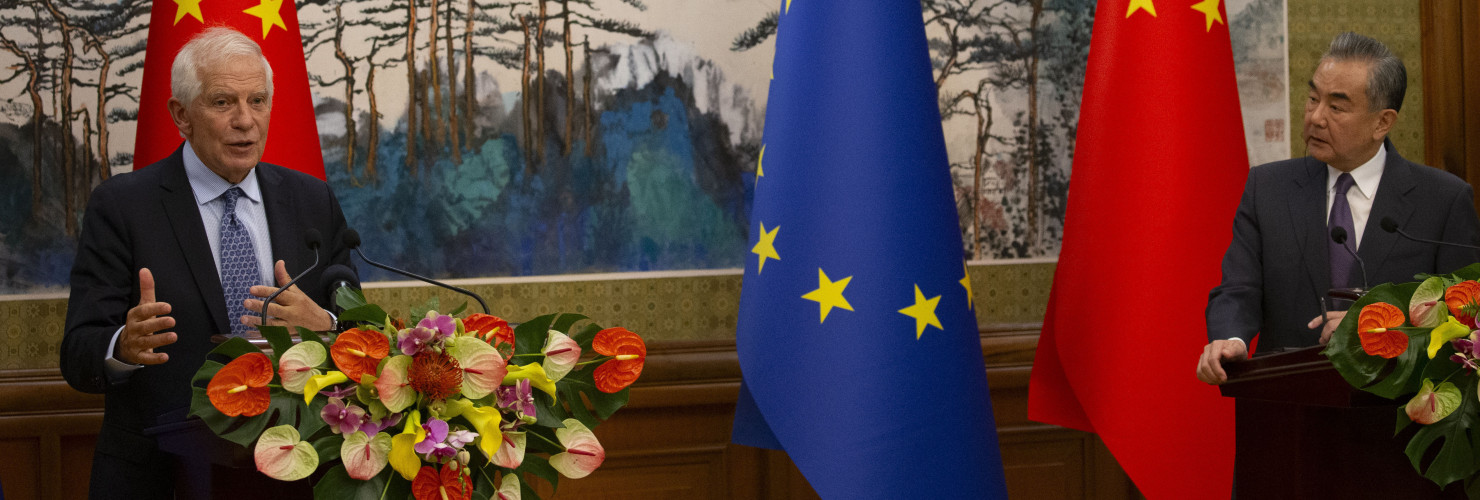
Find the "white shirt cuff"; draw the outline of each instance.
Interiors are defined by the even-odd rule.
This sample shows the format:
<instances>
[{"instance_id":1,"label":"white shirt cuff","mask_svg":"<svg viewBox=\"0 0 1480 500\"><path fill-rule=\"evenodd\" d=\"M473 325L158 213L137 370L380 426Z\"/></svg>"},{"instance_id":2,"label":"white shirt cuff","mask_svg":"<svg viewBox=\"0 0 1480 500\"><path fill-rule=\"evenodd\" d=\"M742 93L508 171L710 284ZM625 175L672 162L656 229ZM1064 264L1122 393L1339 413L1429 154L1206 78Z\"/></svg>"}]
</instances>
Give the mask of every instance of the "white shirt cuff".
<instances>
[{"instance_id":1,"label":"white shirt cuff","mask_svg":"<svg viewBox=\"0 0 1480 500\"><path fill-rule=\"evenodd\" d=\"M106 375L111 383L116 383L127 379L132 372L143 366L132 364L116 359L114 356L116 345L124 327L121 326L114 334L109 344L104 361L104 370Z\"/></svg>"},{"instance_id":2,"label":"white shirt cuff","mask_svg":"<svg viewBox=\"0 0 1480 500\"><path fill-rule=\"evenodd\" d=\"M1236 337L1232 337L1232 338L1227 339L1231 341L1236 341L1242 345L1243 345L1246 351L1247 351L1247 346L1245 342L1240 338Z\"/></svg>"}]
</instances>

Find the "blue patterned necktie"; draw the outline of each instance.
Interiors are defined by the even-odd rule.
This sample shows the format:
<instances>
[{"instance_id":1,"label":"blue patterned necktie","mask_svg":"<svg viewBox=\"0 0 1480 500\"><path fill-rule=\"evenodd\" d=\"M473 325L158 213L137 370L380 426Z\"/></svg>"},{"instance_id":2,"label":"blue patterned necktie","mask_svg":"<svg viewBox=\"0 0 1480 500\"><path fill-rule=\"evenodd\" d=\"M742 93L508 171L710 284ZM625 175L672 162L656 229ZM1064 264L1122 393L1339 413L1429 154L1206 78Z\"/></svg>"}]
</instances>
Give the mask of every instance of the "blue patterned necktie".
<instances>
[{"instance_id":1,"label":"blue patterned necktie","mask_svg":"<svg viewBox=\"0 0 1480 500\"><path fill-rule=\"evenodd\" d=\"M239 318L249 313L242 302L250 297L249 287L260 284L260 275L256 256L252 240L244 225L239 219L236 212L237 202L245 193L238 187L233 187L222 195L225 200L225 206L220 225L220 277L226 303L229 322L233 336L245 336L255 328L241 323Z\"/></svg>"},{"instance_id":2,"label":"blue patterned necktie","mask_svg":"<svg viewBox=\"0 0 1480 500\"><path fill-rule=\"evenodd\" d=\"M1327 237L1328 242L1331 270L1332 288L1347 288L1350 273L1355 260L1356 235L1352 215L1347 197L1347 193L1354 184L1354 180L1349 173L1342 173L1336 180L1333 201L1328 222L1329 228L1342 227L1348 236L1342 245ZM1348 248L1342 248L1344 244Z\"/></svg>"}]
</instances>

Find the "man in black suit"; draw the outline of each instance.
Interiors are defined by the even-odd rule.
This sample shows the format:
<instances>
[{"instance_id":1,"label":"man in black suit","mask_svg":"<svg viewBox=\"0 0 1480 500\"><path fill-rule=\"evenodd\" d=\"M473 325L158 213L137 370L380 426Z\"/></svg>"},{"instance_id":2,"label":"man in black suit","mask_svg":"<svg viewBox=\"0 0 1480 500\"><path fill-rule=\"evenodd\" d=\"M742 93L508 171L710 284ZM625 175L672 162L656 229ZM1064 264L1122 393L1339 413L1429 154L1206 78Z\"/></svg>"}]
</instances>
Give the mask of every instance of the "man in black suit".
<instances>
[{"instance_id":1,"label":"man in black suit","mask_svg":"<svg viewBox=\"0 0 1480 500\"><path fill-rule=\"evenodd\" d=\"M92 467L91 496L95 498L170 498L175 467L143 430L157 424L160 416L190 406L190 379L213 347L212 336L248 334L258 322L263 299L288 280L287 268L299 273L310 266L316 255L304 242L310 228L325 237L324 264L349 264L349 252L337 239L346 222L328 184L307 175L261 161L271 110L271 69L255 41L229 28L211 28L190 41L177 55L172 68L170 113L186 142L168 158L132 173L115 176L94 189L88 204L73 273L60 363L68 384L80 391L105 394L105 412ZM275 299L269 324L332 330L336 320L327 310L331 292L315 271Z\"/></svg>"},{"instance_id":2,"label":"man in black suit","mask_svg":"<svg viewBox=\"0 0 1480 500\"><path fill-rule=\"evenodd\" d=\"M1347 32L1335 38L1311 78L1305 107L1303 136L1310 156L1262 165L1251 169L1234 221L1232 242L1224 257L1222 282L1211 291L1206 313L1209 342L1199 360L1197 377L1208 384L1220 384L1228 380L1221 363L1247 357L1247 344L1257 332L1261 350L1324 344L1346 313L1338 311L1323 317L1321 299L1329 289L1411 281L1416 273L1447 273L1480 260L1476 251L1409 241L1381 229L1381 221L1390 217L1407 233L1421 238L1473 245L1480 244L1480 223L1474 207L1471 186L1451 174L1402 159L1386 137L1398 115L1406 89L1406 72L1401 61L1377 40ZM1331 227L1344 227L1345 244L1333 242Z\"/></svg>"}]
</instances>

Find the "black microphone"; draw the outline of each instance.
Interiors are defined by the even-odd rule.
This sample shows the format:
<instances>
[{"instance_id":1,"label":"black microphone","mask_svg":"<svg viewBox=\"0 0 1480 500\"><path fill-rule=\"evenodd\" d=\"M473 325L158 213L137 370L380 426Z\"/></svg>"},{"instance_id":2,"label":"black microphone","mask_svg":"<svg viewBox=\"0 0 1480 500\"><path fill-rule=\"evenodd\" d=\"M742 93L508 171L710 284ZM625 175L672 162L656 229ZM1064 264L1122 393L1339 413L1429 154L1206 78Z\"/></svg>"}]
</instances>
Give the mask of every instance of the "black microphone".
<instances>
[{"instance_id":1,"label":"black microphone","mask_svg":"<svg viewBox=\"0 0 1480 500\"><path fill-rule=\"evenodd\" d=\"M263 303L263 307L261 313L263 326L267 323L269 305L284 291L291 287L310 272L318 266L320 258L319 253L319 249L322 239L321 234L317 229L309 228L305 234L305 239L309 248L313 250L315 259L311 266L310 266L266 298Z\"/></svg>"},{"instance_id":2,"label":"black microphone","mask_svg":"<svg viewBox=\"0 0 1480 500\"><path fill-rule=\"evenodd\" d=\"M358 255L363 260L372 266L444 288L472 297L480 304L484 313L488 314L490 310L483 298L473 292L432 279L370 260L359 248L361 241L358 232L351 228L346 228L341 234L341 238L345 246Z\"/></svg>"},{"instance_id":3,"label":"black microphone","mask_svg":"<svg viewBox=\"0 0 1480 500\"><path fill-rule=\"evenodd\" d=\"M337 297L339 289L346 287L358 289L360 285L356 272L348 266L343 264L335 264L326 268L321 275L321 283L328 285L323 287L323 289L329 290L329 302L332 307L338 308L334 297Z\"/></svg>"},{"instance_id":4,"label":"black microphone","mask_svg":"<svg viewBox=\"0 0 1480 500\"><path fill-rule=\"evenodd\" d=\"M1380 227L1385 231L1389 233L1396 233L1407 239L1418 242L1476 250L1480 250L1480 246L1426 239L1413 236L1407 233L1400 228L1398 223L1392 217L1384 217L1380 222Z\"/></svg>"},{"instance_id":5,"label":"black microphone","mask_svg":"<svg viewBox=\"0 0 1480 500\"><path fill-rule=\"evenodd\" d=\"M1363 291L1368 289L1367 274L1365 270L1365 264L1362 258L1350 247L1345 244L1348 238L1348 234L1344 228L1339 226L1331 227L1331 239L1353 256L1358 264L1362 274Z\"/></svg>"}]
</instances>

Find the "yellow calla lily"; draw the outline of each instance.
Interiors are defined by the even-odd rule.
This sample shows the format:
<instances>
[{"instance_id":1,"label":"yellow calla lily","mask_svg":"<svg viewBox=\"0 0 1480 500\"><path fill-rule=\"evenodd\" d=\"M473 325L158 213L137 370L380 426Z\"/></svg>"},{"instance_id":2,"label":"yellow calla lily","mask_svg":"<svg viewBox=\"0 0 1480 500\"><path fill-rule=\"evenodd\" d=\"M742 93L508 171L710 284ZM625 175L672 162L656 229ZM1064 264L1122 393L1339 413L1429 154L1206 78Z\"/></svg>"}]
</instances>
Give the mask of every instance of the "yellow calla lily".
<instances>
[{"instance_id":1,"label":"yellow calla lily","mask_svg":"<svg viewBox=\"0 0 1480 500\"><path fill-rule=\"evenodd\" d=\"M503 385L512 385L521 379L528 379L531 383L531 385L547 393L553 398L557 399L557 390L554 381L547 376L543 367L540 363L531 363L526 365L509 367L507 375L503 379Z\"/></svg>"},{"instance_id":2,"label":"yellow calla lily","mask_svg":"<svg viewBox=\"0 0 1480 500\"><path fill-rule=\"evenodd\" d=\"M1443 324L1436 327L1431 331L1427 354L1430 359L1434 358L1441 347L1450 341L1459 338L1467 337L1471 332L1469 328L1451 315Z\"/></svg>"},{"instance_id":3,"label":"yellow calla lily","mask_svg":"<svg viewBox=\"0 0 1480 500\"><path fill-rule=\"evenodd\" d=\"M313 398L323 388L348 381L349 379L345 374L339 371L332 371L323 375L319 375L311 377L303 389L305 403L310 405Z\"/></svg>"},{"instance_id":4,"label":"yellow calla lily","mask_svg":"<svg viewBox=\"0 0 1480 500\"><path fill-rule=\"evenodd\" d=\"M501 423L501 415L496 408L478 406L465 399L448 399L445 417L452 417L461 416L474 426L475 431L479 434L478 449L484 453L486 458L492 458L497 451L502 440Z\"/></svg>"},{"instance_id":5,"label":"yellow calla lily","mask_svg":"<svg viewBox=\"0 0 1480 500\"><path fill-rule=\"evenodd\" d=\"M420 421L419 410L412 410L407 417L407 421L401 433L393 437L388 459L389 463L395 471L408 481L414 480L422 465L420 458L415 453L415 445L425 439L426 431Z\"/></svg>"}]
</instances>

